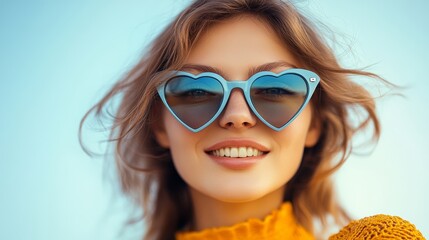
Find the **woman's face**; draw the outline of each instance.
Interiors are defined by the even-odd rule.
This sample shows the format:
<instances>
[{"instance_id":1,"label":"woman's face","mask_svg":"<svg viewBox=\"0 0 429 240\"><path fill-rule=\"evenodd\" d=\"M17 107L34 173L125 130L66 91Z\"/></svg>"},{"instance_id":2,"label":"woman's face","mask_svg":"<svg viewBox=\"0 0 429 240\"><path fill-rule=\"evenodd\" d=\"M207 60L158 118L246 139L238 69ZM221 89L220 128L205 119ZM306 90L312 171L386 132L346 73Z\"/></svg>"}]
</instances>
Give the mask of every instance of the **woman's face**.
<instances>
[{"instance_id":1,"label":"woman's face","mask_svg":"<svg viewBox=\"0 0 429 240\"><path fill-rule=\"evenodd\" d=\"M244 202L256 200L281 189L294 175L299 167L305 146L311 146L315 144L319 135L319 130L310 126L312 116L310 104L302 112L288 127L278 132L273 130L262 123L250 110L240 89L235 89L231 94L228 104L221 115L209 126L200 132L194 133L190 131L180 123L164 108L163 115L163 128L156 130L157 141L163 146L170 148L174 164L179 174L189 186L192 192L223 202ZM249 78L249 72L265 64L268 71L280 72L288 68L300 66L297 61L269 26L256 18L248 16L242 16L216 24L203 33L191 51L186 61L187 67L181 70L199 74L203 66L220 69L224 78L228 80L245 80ZM220 157L214 155L215 150L224 151L229 148L229 152L254 152L263 155L247 157ZM267 63L283 62L283 64L271 64Z\"/></svg>"}]
</instances>

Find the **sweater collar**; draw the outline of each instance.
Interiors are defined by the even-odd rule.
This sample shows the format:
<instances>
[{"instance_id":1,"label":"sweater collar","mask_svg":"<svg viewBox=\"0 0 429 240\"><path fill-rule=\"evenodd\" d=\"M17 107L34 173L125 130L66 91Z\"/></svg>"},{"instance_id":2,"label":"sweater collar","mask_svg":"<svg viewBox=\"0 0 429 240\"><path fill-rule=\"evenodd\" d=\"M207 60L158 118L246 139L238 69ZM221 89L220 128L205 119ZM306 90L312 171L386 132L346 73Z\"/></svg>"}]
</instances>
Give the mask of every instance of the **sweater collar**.
<instances>
[{"instance_id":1,"label":"sweater collar","mask_svg":"<svg viewBox=\"0 0 429 240\"><path fill-rule=\"evenodd\" d=\"M252 218L240 223L230 226L211 228L200 231L177 232L176 236L176 240L195 240L212 239L233 240L240 239L259 240L268 239L272 240L289 239L303 239L308 240L315 238L301 226L297 222L294 216L292 206L290 202L287 202L282 204L280 208L274 211L263 219Z\"/></svg>"}]
</instances>

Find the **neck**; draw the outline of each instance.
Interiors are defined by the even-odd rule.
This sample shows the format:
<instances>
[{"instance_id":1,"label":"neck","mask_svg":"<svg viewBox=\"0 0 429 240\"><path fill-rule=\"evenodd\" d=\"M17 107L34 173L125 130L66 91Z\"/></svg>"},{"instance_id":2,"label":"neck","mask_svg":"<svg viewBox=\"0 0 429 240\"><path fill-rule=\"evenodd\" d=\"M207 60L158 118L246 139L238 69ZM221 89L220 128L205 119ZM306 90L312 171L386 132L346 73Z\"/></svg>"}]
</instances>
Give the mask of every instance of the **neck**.
<instances>
[{"instance_id":1,"label":"neck","mask_svg":"<svg viewBox=\"0 0 429 240\"><path fill-rule=\"evenodd\" d=\"M278 189L258 199L245 202L224 202L205 195L191 188L190 190L193 203L194 217L194 223L192 227L194 231L198 231L209 228L225 226L229 226L241 222L245 221L251 218L257 218L262 219L273 211L279 208L283 201L284 187Z\"/></svg>"}]
</instances>

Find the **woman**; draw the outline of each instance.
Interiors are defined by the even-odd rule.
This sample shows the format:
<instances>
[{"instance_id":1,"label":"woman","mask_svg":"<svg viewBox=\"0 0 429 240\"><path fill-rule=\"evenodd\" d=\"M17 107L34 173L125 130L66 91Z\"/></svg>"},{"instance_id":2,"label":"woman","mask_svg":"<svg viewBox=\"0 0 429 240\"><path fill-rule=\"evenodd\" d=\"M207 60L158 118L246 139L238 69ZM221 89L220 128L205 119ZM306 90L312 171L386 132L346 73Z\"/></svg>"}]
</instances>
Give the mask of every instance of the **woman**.
<instances>
[{"instance_id":1,"label":"woman","mask_svg":"<svg viewBox=\"0 0 429 240\"><path fill-rule=\"evenodd\" d=\"M380 129L373 98L364 88L349 79L347 75L358 75L378 78L373 73L342 68L313 25L289 3L276 0L200 0L192 3L156 38L147 53L122 81L118 82L104 98L87 113L94 111L101 117L104 106L118 93L122 96L111 131L111 139L115 141L117 167L123 192L144 210L147 231L145 239L311 239L322 236L332 225L344 226L350 218L335 197L330 175L343 164L351 150L350 140L354 134L370 126L374 129L371 140L378 140ZM385 216L378 216L349 225L331 239L386 235L422 237L411 225L401 219ZM387 224L381 232L373 230L371 223L374 219L380 223L390 222L406 227L407 231ZM353 108L362 120L356 124L350 120Z\"/></svg>"}]
</instances>

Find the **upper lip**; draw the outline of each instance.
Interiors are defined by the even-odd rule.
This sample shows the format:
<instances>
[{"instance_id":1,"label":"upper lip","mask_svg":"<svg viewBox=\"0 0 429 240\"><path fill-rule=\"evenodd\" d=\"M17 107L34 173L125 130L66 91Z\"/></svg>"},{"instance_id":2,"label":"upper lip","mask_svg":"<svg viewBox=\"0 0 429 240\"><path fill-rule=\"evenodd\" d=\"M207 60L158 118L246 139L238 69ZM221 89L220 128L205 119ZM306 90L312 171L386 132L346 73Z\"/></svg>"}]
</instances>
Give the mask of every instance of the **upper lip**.
<instances>
[{"instance_id":1,"label":"upper lip","mask_svg":"<svg viewBox=\"0 0 429 240\"><path fill-rule=\"evenodd\" d=\"M229 139L231 140L227 140L221 141L205 149L206 152L208 152L227 147L251 147L263 152L268 152L269 148L261 144L251 140L239 139Z\"/></svg>"}]
</instances>

